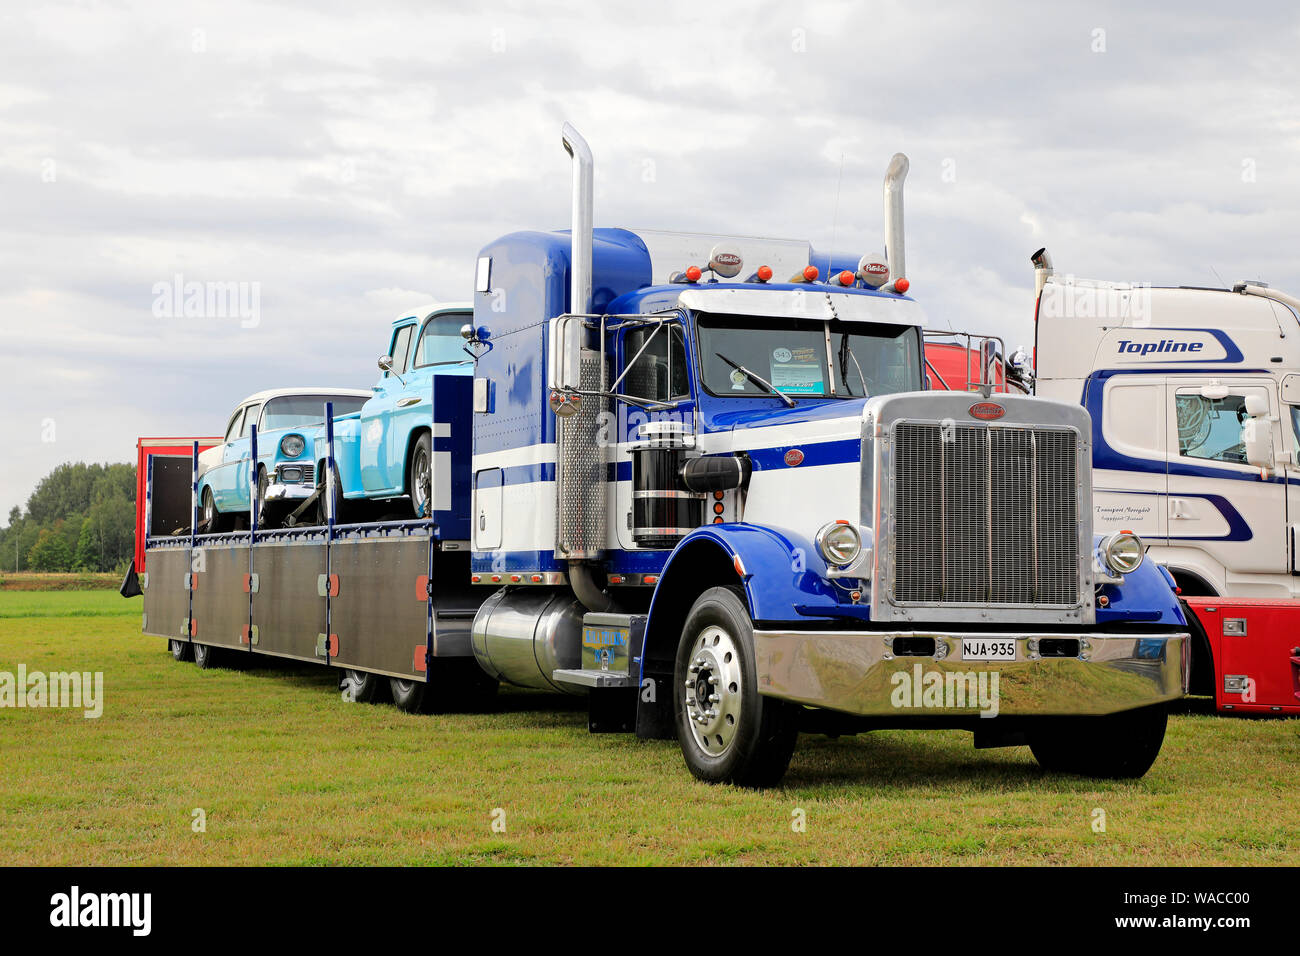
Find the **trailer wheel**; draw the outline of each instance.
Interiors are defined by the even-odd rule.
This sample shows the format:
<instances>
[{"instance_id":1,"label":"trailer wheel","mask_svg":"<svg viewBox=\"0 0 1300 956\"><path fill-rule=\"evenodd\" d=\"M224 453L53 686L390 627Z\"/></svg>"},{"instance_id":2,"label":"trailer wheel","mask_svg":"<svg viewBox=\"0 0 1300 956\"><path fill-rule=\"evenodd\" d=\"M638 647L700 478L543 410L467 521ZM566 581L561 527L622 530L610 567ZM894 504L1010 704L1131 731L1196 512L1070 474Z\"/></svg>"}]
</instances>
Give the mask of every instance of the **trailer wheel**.
<instances>
[{"instance_id":1,"label":"trailer wheel","mask_svg":"<svg viewBox=\"0 0 1300 956\"><path fill-rule=\"evenodd\" d=\"M377 703L382 701L388 692L388 681L379 675L350 669L345 671L340 682L340 688L348 699L354 702L365 703Z\"/></svg>"},{"instance_id":2,"label":"trailer wheel","mask_svg":"<svg viewBox=\"0 0 1300 956\"><path fill-rule=\"evenodd\" d=\"M759 695L753 649L753 626L743 594L732 588L716 587L705 591L693 604L684 626L675 663L673 694L677 735L687 766L695 777L711 783L731 783L752 788L778 784L788 767L797 739L797 712L789 704Z\"/></svg>"},{"instance_id":3,"label":"trailer wheel","mask_svg":"<svg viewBox=\"0 0 1300 956\"><path fill-rule=\"evenodd\" d=\"M428 687L424 682L413 680L405 680L397 678L388 678L392 700L395 706L407 713L426 713L427 701L430 695L426 692Z\"/></svg>"},{"instance_id":4,"label":"trailer wheel","mask_svg":"<svg viewBox=\"0 0 1300 956\"><path fill-rule=\"evenodd\" d=\"M218 656L217 649L207 645L195 643L191 645L192 647L193 660L200 669L210 669L217 666L217 660Z\"/></svg>"},{"instance_id":5,"label":"trailer wheel","mask_svg":"<svg viewBox=\"0 0 1300 956\"><path fill-rule=\"evenodd\" d=\"M414 516L418 518L430 517L432 462L432 439L430 433L424 432L420 436L412 452L409 470L409 495Z\"/></svg>"},{"instance_id":6,"label":"trailer wheel","mask_svg":"<svg viewBox=\"0 0 1300 956\"><path fill-rule=\"evenodd\" d=\"M1117 714L1046 722L1029 733L1032 754L1044 770L1097 778L1134 779L1143 776L1153 764L1162 746L1167 724L1167 705L1162 704Z\"/></svg>"},{"instance_id":7,"label":"trailer wheel","mask_svg":"<svg viewBox=\"0 0 1300 956\"><path fill-rule=\"evenodd\" d=\"M191 644L187 641L179 639L169 639L169 649L174 659L180 662L188 661L193 659L193 649Z\"/></svg>"}]
</instances>

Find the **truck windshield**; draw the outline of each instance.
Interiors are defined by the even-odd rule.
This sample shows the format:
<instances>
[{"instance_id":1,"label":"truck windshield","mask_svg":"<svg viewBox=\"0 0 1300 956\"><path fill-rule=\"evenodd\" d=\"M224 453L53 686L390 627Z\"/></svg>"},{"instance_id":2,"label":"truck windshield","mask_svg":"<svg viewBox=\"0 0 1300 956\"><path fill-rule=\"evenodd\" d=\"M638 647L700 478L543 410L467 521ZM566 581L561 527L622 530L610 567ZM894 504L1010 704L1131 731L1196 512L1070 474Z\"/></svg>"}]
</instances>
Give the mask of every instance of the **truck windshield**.
<instances>
[{"instance_id":1,"label":"truck windshield","mask_svg":"<svg viewBox=\"0 0 1300 956\"><path fill-rule=\"evenodd\" d=\"M299 427L311 424L322 424L324 420L324 406L327 401L333 402L333 410L336 417L359 411L366 398L354 396L309 395L274 398L267 401L258 430L265 431Z\"/></svg>"},{"instance_id":2,"label":"truck windshield","mask_svg":"<svg viewBox=\"0 0 1300 956\"><path fill-rule=\"evenodd\" d=\"M715 396L772 396L771 387L789 398L866 397L921 389L919 331L913 327L866 323L782 318L774 319L714 313L697 313L701 374L704 389Z\"/></svg>"}]
</instances>

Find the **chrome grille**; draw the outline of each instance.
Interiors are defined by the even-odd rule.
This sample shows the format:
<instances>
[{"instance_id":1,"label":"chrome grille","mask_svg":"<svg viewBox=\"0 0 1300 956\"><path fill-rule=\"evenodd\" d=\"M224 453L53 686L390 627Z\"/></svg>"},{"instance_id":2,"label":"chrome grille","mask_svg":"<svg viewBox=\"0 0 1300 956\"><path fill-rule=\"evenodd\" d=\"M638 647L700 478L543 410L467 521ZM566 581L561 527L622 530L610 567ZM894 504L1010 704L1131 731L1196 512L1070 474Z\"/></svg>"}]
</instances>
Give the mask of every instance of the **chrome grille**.
<instances>
[{"instance_id":1,"label":"chrome grille","mask_svg":"<svg viewBox=\"0 0 1300 956\"><path fill-rule=\"evenodd\" d=\"M898 603L933 604L988 604L1073 606L1079 603L1077 435L1073 430L936 423L899 422L894 429L893 513L895 517L892 597Z\"/></svg>"}]
</instances>

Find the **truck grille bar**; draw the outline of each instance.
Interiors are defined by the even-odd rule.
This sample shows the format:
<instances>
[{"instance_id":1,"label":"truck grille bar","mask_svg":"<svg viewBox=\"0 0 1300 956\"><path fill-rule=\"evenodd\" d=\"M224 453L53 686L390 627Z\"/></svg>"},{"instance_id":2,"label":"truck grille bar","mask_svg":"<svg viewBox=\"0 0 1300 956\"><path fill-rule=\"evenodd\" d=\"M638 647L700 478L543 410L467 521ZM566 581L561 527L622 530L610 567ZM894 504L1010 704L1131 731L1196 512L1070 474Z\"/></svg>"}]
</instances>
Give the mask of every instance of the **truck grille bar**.
<instances>
[{"instance_id":1,"label":"truck grille bar","mask_svg":"<svg viewBox=\"0 0 1300 956\"><path fill-rule=\"evenodd\" d=\"M1072 606L1079 605L1077 434L1071 429L903 422L894 428L894 547L892 597L896 603L981 605Z\"/></svg>"}]
</instances>

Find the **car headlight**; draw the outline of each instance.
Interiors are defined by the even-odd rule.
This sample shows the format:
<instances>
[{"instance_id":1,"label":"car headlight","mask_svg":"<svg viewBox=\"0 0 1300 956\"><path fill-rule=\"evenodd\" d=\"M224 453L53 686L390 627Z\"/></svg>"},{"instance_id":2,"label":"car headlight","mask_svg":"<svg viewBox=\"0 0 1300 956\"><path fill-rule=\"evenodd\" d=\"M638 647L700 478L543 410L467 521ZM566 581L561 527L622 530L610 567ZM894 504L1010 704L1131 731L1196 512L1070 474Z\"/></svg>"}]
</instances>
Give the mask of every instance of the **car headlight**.
<instances>
[{"instance_id":1,"label":"car headlight","mask_svg":"<svg viewBox=\"0 0 1300 956\"><path fill-rule=\"evenodd\" d=\"M862 544L861 537L856 527L847 521L840 520L824 525L817 534L815 543L822 557L831 565L840 566L851 564L859 555Z\"/></svg>"},{"instance_id":2,"label":"car headlight","mask_svg":"<svg viewBox=\"0 0 1300 956\"><path fill-rule=\"evenodd\" d=\"M283 437L280 442L280 450L287 458L296 458L301 455L305 448L305 444L304 440L301 436L291 434Z\"/></svg>"},{"instance_id":3,"label":"car headlight","mask_svg":"<svg viewBox=\"0 0 1300 956\"><path fill-rule=\"evenodd\" d=\"M1134 572L1142 563L1144 556L1144 548L1141 539L1130 531L1121 531L1108 536L1102 543L1102 552L1108 568L1116 575L1124 575Z\"/></svg>"}]
</instances>

